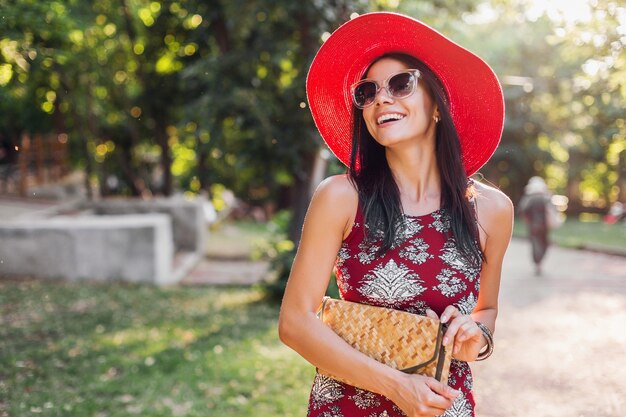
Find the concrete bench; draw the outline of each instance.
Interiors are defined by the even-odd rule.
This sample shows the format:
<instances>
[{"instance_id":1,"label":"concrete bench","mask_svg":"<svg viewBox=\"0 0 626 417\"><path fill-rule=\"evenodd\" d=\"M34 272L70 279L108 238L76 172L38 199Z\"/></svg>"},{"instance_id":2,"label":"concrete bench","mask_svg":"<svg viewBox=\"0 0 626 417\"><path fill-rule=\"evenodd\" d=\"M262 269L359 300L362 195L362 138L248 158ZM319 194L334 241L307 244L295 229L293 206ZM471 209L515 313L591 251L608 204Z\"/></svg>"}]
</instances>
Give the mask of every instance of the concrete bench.
<instances>
[{"instance_id":1,"label":"concrete bench","mask_svg":"<svg viewBox=\"0 0 626 417\"><path fill-rule=\"evenodd\" d=\"M162 198L147 201L136 199L108 199L96 202L82 204L83 208L92 210L97 215L126 215L156 213L168 214L171 218L173 231L173 239L176 252L185 252L204 253L205 249L207 230L205 216L201 200L190 201L180 198Z\"/></svg>"},{"instance_id":2,"label":"concrete bench","mask_svg":"<svg viewBox=\"0 0 626 417\"><path fill-rule=\"evenodd\" d=\"M174 245L172 235L172 220L168 214L141 214L141 215L56 217L48 219L26 219L0 223L0 275L11 275L80 280L84 279L101 280L116 280L162 284L176 283L181 277L173 272Z\"/></svg>"}]
</instances>

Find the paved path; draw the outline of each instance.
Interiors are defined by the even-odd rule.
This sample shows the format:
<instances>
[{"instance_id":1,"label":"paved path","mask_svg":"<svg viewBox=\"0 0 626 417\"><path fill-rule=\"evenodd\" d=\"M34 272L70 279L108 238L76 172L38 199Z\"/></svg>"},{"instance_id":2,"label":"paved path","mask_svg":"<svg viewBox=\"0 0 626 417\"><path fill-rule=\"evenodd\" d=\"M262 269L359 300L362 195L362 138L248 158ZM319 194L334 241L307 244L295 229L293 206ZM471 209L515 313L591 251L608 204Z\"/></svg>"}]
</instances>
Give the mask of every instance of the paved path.
<instances>
[{"instance_id":1,"label":"paved path","mask_svg":"<svg viewBox=\"0 0 626 417\"><path fill-rule=\"evenodd\" d=\"M261 282L265 277L269 267L268 262L261 262L245 260L235 260L211 258L203 258L181 282L181 284L186 285L252 285Z\"/></svg>"},{"instance_id":2,"label":"paved path","mask_svg":"<svg viewBox=\"0 0 626 417\"><path fill-rule=\"evenodd\" d=\"M530 249L525 240L514 239L505 259L503 270L495 352L489 360L473 365L478 416L483 417L622 417L626 416L626 258L590 252L551 247L545 260L543 276L535 277L530 259Z\"/></svg>"}]
</instances>

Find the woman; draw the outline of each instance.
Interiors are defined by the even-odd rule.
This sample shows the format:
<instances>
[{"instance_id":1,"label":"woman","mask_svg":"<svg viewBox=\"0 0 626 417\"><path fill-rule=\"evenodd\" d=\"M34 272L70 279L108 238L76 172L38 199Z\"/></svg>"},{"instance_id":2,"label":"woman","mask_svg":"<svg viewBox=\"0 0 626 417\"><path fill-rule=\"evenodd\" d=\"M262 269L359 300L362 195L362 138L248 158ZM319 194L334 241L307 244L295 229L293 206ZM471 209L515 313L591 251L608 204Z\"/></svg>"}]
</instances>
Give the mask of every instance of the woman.
<instances>
[{"instance_id":1,"label":"woman","mask_svg":"<svg viewBox=\"0 0 626 417\"><path fill-rule=\"evenodd\" d=\"M519 209L527 226L529 239L531 243L532 257L535 268L535 275L541 275L541 263L544 258L549 245L549 225L548 210L557 210L552 206L551 199L551 194L543 178L536 176L530 178L524 190L524 194L519 204ZM557 211L553 213L558 216Z\"/></svg>"},{"instance_id":2,"label":"woman","mask_svg":"<svg viewBox=\"0 0 626 417\"><path fill-rule=\"evenodd\" d=\"M281 308L279 333L282 340L316 367L330 371L341 379L353 381L359 388L316 374L309 404L308 416L474 416L471 375L467 362L476 360L494 329L502 260L511 235L513 212L511 201L496 189L467 180L492 155L499 141L503 123L503 101L501 89L491 69L482 60L415 19L392 13L372 13L355 18L338 29L323 45L313 61L307 80L307 92L315 123L330 149L349 167L348 174L330 177L320 184L310 204ZM439 318L448 325L443 342L454 351L448 386L428 377L405 374L380 363L355 350L316 318L316 312L327 286L334 266L341 295L346 300L398 309Z\"/></svg>"}]
</instances>

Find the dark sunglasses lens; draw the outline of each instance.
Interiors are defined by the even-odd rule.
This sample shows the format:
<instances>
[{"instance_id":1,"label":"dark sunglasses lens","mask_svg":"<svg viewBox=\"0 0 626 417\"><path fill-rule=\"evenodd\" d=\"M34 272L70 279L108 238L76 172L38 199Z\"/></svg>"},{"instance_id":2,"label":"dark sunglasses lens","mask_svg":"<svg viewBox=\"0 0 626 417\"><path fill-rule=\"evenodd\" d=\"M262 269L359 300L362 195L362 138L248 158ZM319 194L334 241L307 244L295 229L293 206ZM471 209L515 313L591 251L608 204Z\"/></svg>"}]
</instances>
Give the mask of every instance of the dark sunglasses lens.
<instances>
[{"instance_id":1,"label":"dark sunglasses lens","mask_svg":"<svg viewBox=\"0 0 626 417\"><path fill-rule=\"evenodd\" d=\"M365 106L371 103L375 99L377 88L376 84L373 82L366 82L359 85L355 88L354 93L355 103L359 106Z\"/></svg>"},{"instance_id":2,"label":"dark sunglasses lens","mask_svg":"<svg viewBox=\"0 0 626 417\"><path fill-rule=\"evenodd\" d=\"M400 98L407 96L413 91L415 80L411 73L402 73L394 76L389 80L388 87L391 95L395 97Z\"/></svg>"}]
</instances>

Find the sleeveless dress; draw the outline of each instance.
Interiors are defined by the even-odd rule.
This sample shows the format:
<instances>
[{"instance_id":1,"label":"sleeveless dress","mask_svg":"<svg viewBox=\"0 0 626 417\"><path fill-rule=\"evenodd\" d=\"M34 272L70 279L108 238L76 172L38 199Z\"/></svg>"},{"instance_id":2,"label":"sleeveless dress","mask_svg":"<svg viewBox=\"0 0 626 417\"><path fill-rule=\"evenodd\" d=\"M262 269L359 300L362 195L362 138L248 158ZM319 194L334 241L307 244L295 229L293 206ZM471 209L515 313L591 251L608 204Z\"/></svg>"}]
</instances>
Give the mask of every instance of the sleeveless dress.
<instances>
[{"instance_id":1,"label":"sleeveless dress","mask_svg":"<svg viewBox=\"0 0 626 417\"><path fill-rule=\"evenodd\" d=\"M382 234L378 233L373 243L366 242L363 215L359 206L351 232L343 242L336 260L335 272L341 298L350 301L396 309L423 315L428 307L441 316L446 307L452 304L464 314L470 314L476 305L480 283L480 265L472 267L466 263L456 248L450 230L450 218L445 208L441 208L429 214L421 216L404 215L404 229L392 247L381 258L376 255ZM316 373L309 400L308 417L407 417L392 401L384 396L349 385ZM462 393L442 416L449 417L474 417L474 400L472 394L472 375L468 363L452 359L448 384Z\"/></svg>"}]
</instances>

